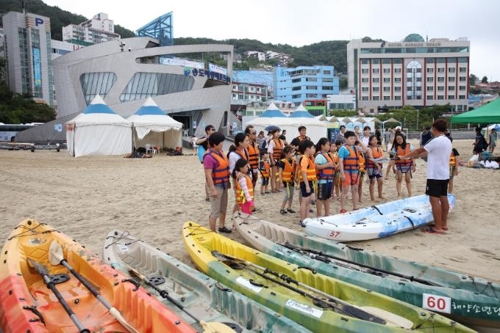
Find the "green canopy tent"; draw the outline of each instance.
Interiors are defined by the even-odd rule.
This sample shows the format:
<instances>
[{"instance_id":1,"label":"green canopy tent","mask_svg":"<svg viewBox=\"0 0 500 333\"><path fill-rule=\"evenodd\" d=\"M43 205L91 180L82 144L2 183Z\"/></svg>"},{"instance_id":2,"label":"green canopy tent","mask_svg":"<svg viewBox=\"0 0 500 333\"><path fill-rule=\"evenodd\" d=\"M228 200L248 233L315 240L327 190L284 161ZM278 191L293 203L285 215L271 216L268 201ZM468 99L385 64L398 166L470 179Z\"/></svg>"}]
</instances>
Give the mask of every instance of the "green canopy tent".
<instances>
[{"instance_id":1,"label":"green canopy tent","mask_svg":"<svg viewBox=\"0 0 500 333\"><path fill-rule=\"evenodd\" d=\"M493 124L500 123L500 98L497 99L474 110L467 112L451 117L451 124L462 124L466 123L479 124Z\"/></svg>"}]
</instances>

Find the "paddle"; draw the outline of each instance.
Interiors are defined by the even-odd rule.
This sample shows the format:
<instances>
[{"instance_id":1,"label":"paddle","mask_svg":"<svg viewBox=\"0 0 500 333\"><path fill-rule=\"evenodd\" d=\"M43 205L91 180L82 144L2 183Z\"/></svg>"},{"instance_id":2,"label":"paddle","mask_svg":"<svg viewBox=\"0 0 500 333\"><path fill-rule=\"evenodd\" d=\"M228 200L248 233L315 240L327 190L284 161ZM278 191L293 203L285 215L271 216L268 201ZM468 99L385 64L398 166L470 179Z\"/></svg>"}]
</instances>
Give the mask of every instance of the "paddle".
<instances>
[{"instance_id":1,"label":"paddle","mask_svg":"<svg viewBox=\"0 0 500 333\"><path fill-rule=\"evenodd\" d=\"M328 263L332 262L325 258L330 258L352 264L375 271L407 279L413 282L418 282L426 285L435 286L442 286L430 281L399 273L386 270L372 266L356 262L343 258L327 254L322 252L307 248L293 245L287 241L281 245L287 248L296 251L301 251L308 252L314 255L320 256L319 258L308 255L313 259L319 260Z\"/></svg>"},{"instance_id":2,"label":"paddle","mask_svg":"<svg viewBox=\"0 0 500 333\"><path fill-rule=\"evenodd\" d=\"M154 289L163 298L168 300L184 312L193 319L204 329L204 333L214 332L222 333L229 332L233 333L235 331L224 323L214 322L205 322L199 319L192 314L181 304L176 300L170 296L166 290L163 290L154 285L148 278L127 264L128 263L123 262L131 274L136 276L147 285Z\"/></svg>"},{"instance_id":3,"label":"paddle","mask_svg":"<svg viewBox=\"0 0 500 333\"><path fill-rule=\"evenodd\" d=\"M302 283L287 276L257 265L251 262L224 254L217 251L212 251L212 255L220 261L228 261L242 266L262 277L298 293L303 296L311 298L315 303L330 307L352 317L380 324L386 324L387 322L383 319L373 315L345 301L328 294ZM327 302L323 299L315 296L300 289L290 286L290 282L316 293L326 298L331 302L338 303L335 305ZM285 282L270 277L265 273L269 273L281 279ZM250 267L260 269L263 273L251 268Z\"/></svg>"},{"instance_id":4,"label":"paddle","mask_svg":"<svg viewBox=\"0 0 500 333\"><path fill-rule=\"evenodd\" d=\"M118 310L110 305L107 300L102 297L96 289L77 272L70 266L68 262L64 259L62 247L55 241L52 241L49 251L49 260L52 265L57 265L61 264L71 272L92 294L108 309L110 314L125 328L130 332L135 333L139 332L131 325L127 321L121 314Z\"/></svg>"},{"instance_id":5,"label":"paddle","mask_svg":"<svg viewBox=\"0 0 500 333\"><path fill-rule=\"evenodd\" d=\"M42 264L36 262L30 258L28 258L28 263L35 268L37 272L41 275L46 286L53 292L57 299L73 322L78 329L80 333L90 333L90 330L85 328L76 316L75 314L64 299L60 293L57 289L50 276L47 268Z\"/></svg>"}]
</instances>

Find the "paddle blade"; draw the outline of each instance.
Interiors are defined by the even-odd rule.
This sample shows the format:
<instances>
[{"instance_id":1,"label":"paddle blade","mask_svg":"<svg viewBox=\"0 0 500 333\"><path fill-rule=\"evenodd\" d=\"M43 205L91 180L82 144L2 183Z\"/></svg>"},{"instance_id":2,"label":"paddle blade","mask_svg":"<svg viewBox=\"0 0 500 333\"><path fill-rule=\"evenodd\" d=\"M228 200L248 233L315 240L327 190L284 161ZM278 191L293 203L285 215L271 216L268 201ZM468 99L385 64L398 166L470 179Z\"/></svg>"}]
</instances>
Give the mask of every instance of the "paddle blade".
<instances>
[{"instance_id":1,"label":"paddle blade","mask_svg":"<svg viewBox=\"0 0 500 333\"><path fill-rule=\"evenodd\" d=\"M236 331L224 324L219 322L208 322L200 321L200 324L203 329L203 333L233 333Z\"/></svg>"},{"instance_id":2,"label":"paddle blade","mask_svg":"<svg viewBox=\"0 0 500 333\"><path fill-rule=\"evenodd\" d=\"M52 265L59 265L64 259L62 247L61 248L60 244L55 241L52 241L50 245L49 252L49 260Z\"/></svg>"},{"instance_id":3,"label":"paddle blade","mask_svg":"<svg viewBox=\"0 0 500 333\"><path fill-rule=\"evenodd\" d=\"M26 259L28 260L29 265L35 268L40 275L44 276L48 276L49 274L48 269L43 265L37 262L30 258Z\"/></svg>"}]
</instances>

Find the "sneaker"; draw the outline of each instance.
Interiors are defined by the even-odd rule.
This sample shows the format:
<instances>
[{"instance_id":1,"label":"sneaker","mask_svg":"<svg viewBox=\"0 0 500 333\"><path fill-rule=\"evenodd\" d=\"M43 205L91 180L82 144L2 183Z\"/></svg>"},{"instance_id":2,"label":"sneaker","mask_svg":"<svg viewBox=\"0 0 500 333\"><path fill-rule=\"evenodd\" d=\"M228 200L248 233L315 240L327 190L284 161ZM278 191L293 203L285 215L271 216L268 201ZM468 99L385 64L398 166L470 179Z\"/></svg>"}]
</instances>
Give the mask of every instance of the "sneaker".
<instances>
[{"instance_id":1,"label":"sneaker","mask_svg":"<svg viewBox=\"0 0 500 333\"><path fill-rule=\"evenodd\" d=\"M228 234L232 232L232 230L224 226L225 227L222 227L218 228L219 233L228 233Z\"/></svg>"},{"instance_id":2,"label":"sneaker","mask_svg":"<svg viewBox=\"0 0 500 333\"><path fill-rule=\"evenodd\" d=\"M297 212L292 209L287 209L287 212L292 213L292 214Z\"/></svg>"},{"instance_id":3,"label":"sneaker","mask_svg":"<svg viewBox=\"0 0 500 333\"><path fill-rule=\"evenodd\" d=\"M304 228L305 226L306 225L302 222L304 221L299 221L299 225Z\"/></svg>"},{"instance_id":4,"label":"sneaker","mask_svg":"<svg viewBox=\"0 0 500 333\"><path fill-rule=\"evenodd\" d=\"M280 214L284 215L287 214L287 211L283 209L280 209Z\"/></svg>"}]
</instances>

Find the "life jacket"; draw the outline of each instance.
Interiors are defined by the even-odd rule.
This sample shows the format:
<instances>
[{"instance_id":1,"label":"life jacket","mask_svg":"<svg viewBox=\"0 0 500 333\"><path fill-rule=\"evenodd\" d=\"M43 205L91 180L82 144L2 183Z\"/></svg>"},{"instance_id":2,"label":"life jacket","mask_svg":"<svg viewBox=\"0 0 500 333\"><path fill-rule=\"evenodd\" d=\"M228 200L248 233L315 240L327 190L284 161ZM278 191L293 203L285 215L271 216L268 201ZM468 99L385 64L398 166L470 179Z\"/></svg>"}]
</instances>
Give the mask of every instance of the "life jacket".
<instances>
[{"instance_id":1,"label":"life jacket","mask_svg":"<svg viewBox=\"0 0 500 333\"><path fill-rule=\"evenodd\" d=\"M456 157L453 153L453 151L450 155L449 163L450 167L456 166Z\"/></svg>"},{"instance_id":2,"label":"life jacket","mask_svg":"<svg viewBox=\"0 0 500 333\"><path fill-rule=\"evenodd\" d=\"M255 142L251 141L248 147L248 160L247 160L249 164L251 169L258 169L259 155L259 149Z\"/></svg>"},{"instance_id":3,"label":"life jacket","mask_svg":"<svg viewBox=\"0 0 500 333\"><path fill-rule=\"evenodd\" d=\"M266 161L261 161L260 164L260 170L263 178L269 178L270 176L270 164Z\"/></svg>"},{"instance_id":4,"label":"life jacket","mask_svg":"<svg viewBox=\"0 0 500 333\"><path fill-rule=\"evenodd\" d=\"M365 153L359 152L358 163L359 169L357 169L361 172L365 172L365 168L366 160L364 154Z\"/></svg>"},{"instance_id":5,"label":"life jacket","mask_svg":"<svg viewBox=\"0 0 500 333\"><path fill-rule=\"evenodd\" d=\"M276 161L280 160L281 156L282 148L283 150L282 144L280 139L273 139L274 143L275 143L273 149L273 159Z\"/></svg>"},{"instance_id":6,"label":"life jacket","mask_svg":"<svg viewBox=\"0 0 500 333\"><path fill-rule=\"evenodd\" d=\"M349 153L350 153L349 157L343 159L344 169L344 171L348 171L350 172L359 170L359 159L357 147L353 146L344 145L345 148L348 149Z\"/></svg>"},{"instance_id":7,"label":"life jacket","mask_svg":"<svg viewBox=\"0 0 500 333\"><path fill-rule=\"evenodd\" d=\"M225 154L215 152L210 149L205 156L209 155L213 157L219 164L216 168L212 170L212 176L214 185L223 185L229 182L229 161L225 155Z\"/></svg>"},{"instance_id":8,"label":"life jacket","mask_svg":"<svg viewBox=\"0 0 500 333\"><path fill-rule=\"evenodd\" d=\"M248 163L249 160L249 156L248 151L247 149L240 150L242 149L236 149L234 152L241 156L241 158L245 159Z\"/></svg>"},{"instance_id":9,"label":"life jacket","mask_svg":"<svg viewBox=\"0 0 500 333\"><path fill-rule=\"evenodd\" d=\"M282 171L282 182L287 183L293 182L294 178L295 166L295 162L292 158L291 163L288 159L284 158L281 160L283 163L284 167Z\"/></svg>"},{"instance_id":10,"label":"life jacket","mask_svg":"<svg viewBox=\"0 0 500 333\"><path fill-rule=\"evenodd\" d=\"M334 169L333 167L329 167L322 169L316 169L317 179L322 180L331 180L333 179ZM322 154L325 159L326 159L327 163L333 162L333 161L329 153L327 153L319 152L318 155Z\"/></svg>"},{"instance_id":11,"label":"life jacket","mask_svg":"<svg viewBox=\"0 0 500 333\"><path fill-rule=\"evenodd\" d=\"M398 159L395 161L396 167L411 166L413 165L413 160L411 159ZM400 146L397 147L397 156L399 156L406 155L410 153L410 146L407 142L405 149L403 150L404 149Z\"/></svg>"},{"instance_id":12,"label":"life jacket","mask_svg":"<svg viewBox=\"0 0 500 333\"><path fill-rule=\"evenodd\" d=\"M307 176L307 180L310 181L315 181L316 179L316 171L314 161L310 160L312 159L303 155L302 155L299 161L299 171L298 169L299 175L299 181L302 182L303 182L303 174L301 168L301 162L303 158L307 158L308 159Z\"/></svg>"},{"instance_id":13,"label":"life jacket","mask_svg":"<svg viewBox=\"0 0 500 333\"><path fill-rule=\"evenodd\" d=\"M381 158L383 155L383 153L380 147L374 147L376 148L372 149L372 154L374 159ZM371 160L369 159L367 160L366 161L366 168L369 169L376 169L375 163Z\"/></svg>"},{"instance_id":14,"label":"life jacket","mask_svg":"<svg viewBox=\"0 0 500 333\"><path fill-rule=\"evenodd\" d=\"M335 165L337 166L333 169L336 171L340 169L339 162L338 152L337 151L335 152L329 152L330 156L331 157Z\"/></svg>"},{"instance_id":15,"label":"life jacket","mask_svg":"<svg viewBox=\"0 0 500 333\"><path fill-rule=\"evenodd\" d=\"M241 187L239 181L236 181L236 198L237 204L242 204L246 202L247 202L246 196L245 193ZM253 201L254 197L254 190L252 181L248 175L244 175L249 193L252 201Z\"/></svg>"}]
</instances>

